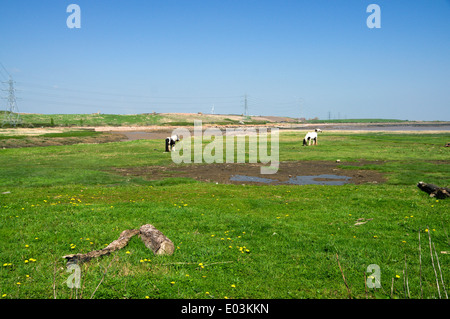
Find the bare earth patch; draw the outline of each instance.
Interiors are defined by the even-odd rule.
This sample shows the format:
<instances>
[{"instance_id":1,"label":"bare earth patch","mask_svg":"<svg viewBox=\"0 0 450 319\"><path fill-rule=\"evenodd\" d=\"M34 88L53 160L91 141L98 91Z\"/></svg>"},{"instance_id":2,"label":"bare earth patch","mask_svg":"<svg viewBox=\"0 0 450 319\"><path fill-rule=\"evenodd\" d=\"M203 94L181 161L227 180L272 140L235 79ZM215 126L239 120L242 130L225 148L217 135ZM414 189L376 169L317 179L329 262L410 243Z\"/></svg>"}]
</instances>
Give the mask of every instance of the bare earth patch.
<instances>
[{"instance_id":1,"label":"bare earth patch","mask_svg":"<svg viewBox=\"0 0 450 319\"><path fill-rule=\"evenodd\" d=\"M32 136L28 136L24 138L18 139L13 138L9 139L0 140L0 148L11 148L34 147L57 146L64 145L70 145L84 143L88 144L92 144L114 142L118 142L123 140L127 137L117 134L110 134L106 133L98 136L76 137L52 137Z\"/></svg>"},{"instance_id":2,"label":"bare earth patch","mask_svg":"<svg viewBox=\"0 0 450 319\"><path fill-rule=\"evenodd\" d=\"M345 162L337 163L329 161L289 161L285 162L281 162L277 173L273 174L260 174L260 167L264 164L258 163L254 164L246 163L241 164L237 163L190 164L181 164L183 165L172 164L165 166L150 166L117 168L113 168L113 172L117 173L124 176L134 176L143 178L147 180L160 180L165 178L178 177L185 177L204 182L210 182L224 184L244 184L263 185L268 183L249 180L244 182L230 180L231 176L241 175L254 177L254 180L265 179L271 179L270 185L277 185L284 184L297 176L306 176L335 175L349 178L347 182L353 184L378 183L382 183L386 181L382 173L374 170L354 169L344 169L340 167L341 165L358 167L365 164L382 163L373 161ZM317 178L317 180L328 181L336 180L336 178Z\"/></svg>"}]
</instances>

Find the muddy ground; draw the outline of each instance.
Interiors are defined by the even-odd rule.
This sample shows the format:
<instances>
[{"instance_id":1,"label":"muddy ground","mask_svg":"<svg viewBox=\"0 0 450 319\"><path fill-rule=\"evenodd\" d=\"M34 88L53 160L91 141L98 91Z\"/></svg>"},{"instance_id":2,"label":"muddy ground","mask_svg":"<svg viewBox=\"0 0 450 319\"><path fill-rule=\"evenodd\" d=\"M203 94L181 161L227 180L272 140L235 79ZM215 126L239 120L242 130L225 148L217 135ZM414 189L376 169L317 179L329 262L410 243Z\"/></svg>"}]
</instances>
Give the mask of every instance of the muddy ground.
<instances>
[{"instance_id":1,"label":"muddy ground","mask_svg":"<svg viewBox=\"0 0 450 319\"><path fill-rule=\"evenodd\" d=\"M114 168L112 172L125 176L132 176L139 177L149 180L160 180L165 178L178 177L185 177L194 179L198 181L225 184L233 184L262 185L267 183L256 181L234 181L229 179L233 176L242 175L265 179L271 179L269 185L277 185L284 184L292 178L299 176L336 175L344 177L351 177L346 181L351 184L380 183L387 181L381 172L370 170L358 169L365 164L383 163L377 161L343 162L339 163L328 161L291 161L280 163L278 171L274 174L260 174L260 168L262 165L266 166L269 164L231 163L193 164L184 164L178 165L172 163L166 166L151 166L120 168ZM341 180L336 178L319 178L314 179L318 181L330 181ZM353 166L356 168L350 169L344 169L339 166Z\"/></svg>"},{"instance_id":2,"label":"muddy ground","mask_svg":"<svg viewBox=\"0 0 450 319\"><path fill-rule=\"evenodd\" d=\"M33 136L29 136L18 138L0 139L0 148L13 148L34 147L57 146L66 145L81 144L79 143L94 144L102 143L117 142L127 140L126 136L116 133L105 133L97 136L75 137L53 137Z\"/></svg>"}]
</instances>

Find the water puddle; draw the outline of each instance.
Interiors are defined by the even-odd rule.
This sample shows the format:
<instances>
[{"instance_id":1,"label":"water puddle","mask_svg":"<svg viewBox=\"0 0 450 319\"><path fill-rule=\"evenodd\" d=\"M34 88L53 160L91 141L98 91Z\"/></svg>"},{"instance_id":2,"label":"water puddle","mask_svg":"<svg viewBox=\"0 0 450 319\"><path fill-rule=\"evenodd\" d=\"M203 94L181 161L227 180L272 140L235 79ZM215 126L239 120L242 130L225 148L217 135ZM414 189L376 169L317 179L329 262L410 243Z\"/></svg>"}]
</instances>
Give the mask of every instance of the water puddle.
<instances>
[{"instance_id":1,"label":"water puddle","mask_svg":"<svg viewBox=\"0 0 450 319\"><path fill-rule=\"evenodd\" d=\"M342 185L346 184L351 177L334 175L324 174L320 175L314 176L298 176L290 178L287 182L288 184L303 185Z\"/></svg>"},{"instance_id":2,"label":"water puddle","mask_svg":"<svg viewBox=\"0 0 450 319\"><path fill-rule=\"evenodd\" d=\"M278 182L278 180L266 178L257 177L253 176L239 175L234 175L230 177L231 182L232 181L245 182L259 182L269 184L273 182Z\"/></svg>"},{"instance_id":3,"label":"water puddle","mask_svg":"<svg viewBox=\"0 0 450 319\"><path fill-rule=\"evenodd\" d=\"M351 177L335 175L327 174L321 174L323 175L309 176L300 176L292 177L286 182L280 183L283 184L306 185L338 185L336 186L347 184ZM230 181L247 182L256 182L268 184L275 183L280 184L278 180L274 179L243 175L234 175L230 177Z\"/></svg>"}]
</instances>

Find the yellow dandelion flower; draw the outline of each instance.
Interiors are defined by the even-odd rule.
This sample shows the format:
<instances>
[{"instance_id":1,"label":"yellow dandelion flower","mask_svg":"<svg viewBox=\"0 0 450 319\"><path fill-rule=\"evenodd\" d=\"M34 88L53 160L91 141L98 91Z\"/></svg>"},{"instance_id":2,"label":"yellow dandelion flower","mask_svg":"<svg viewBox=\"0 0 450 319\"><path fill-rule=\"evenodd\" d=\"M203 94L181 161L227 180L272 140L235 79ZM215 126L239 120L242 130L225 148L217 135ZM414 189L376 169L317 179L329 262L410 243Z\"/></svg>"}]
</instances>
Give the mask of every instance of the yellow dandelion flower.
<instances>
[{"instance_id":1,"label":"yellow dandelion flower","mask_svg":"<svg viewBox=\"0 0 450 319\"><path fill-rule=\"evenodd\" d=\"M398 275L394 276L397 278L400 278L400 276Z\"/></svg>"},{"instance_id":2,"label":"yellow dandelion flower","mask_svg":"<svg viewBox=\"0 0 450 319\"><path fill-rule=\"evenodd\" d=\"M235 284L232 284L231 287L234 288L236 287Z\"/></svg>"},{"instance_id":3,"label":"yellow dandelion flower","mask_svg":"<svg viewBox=\"0 0 450 319\"><path fill-rule=\"evenodd\" d=\"M145 296L145 299L149 299L150 297L149 296Z\"/></svg>"}]
</instances>

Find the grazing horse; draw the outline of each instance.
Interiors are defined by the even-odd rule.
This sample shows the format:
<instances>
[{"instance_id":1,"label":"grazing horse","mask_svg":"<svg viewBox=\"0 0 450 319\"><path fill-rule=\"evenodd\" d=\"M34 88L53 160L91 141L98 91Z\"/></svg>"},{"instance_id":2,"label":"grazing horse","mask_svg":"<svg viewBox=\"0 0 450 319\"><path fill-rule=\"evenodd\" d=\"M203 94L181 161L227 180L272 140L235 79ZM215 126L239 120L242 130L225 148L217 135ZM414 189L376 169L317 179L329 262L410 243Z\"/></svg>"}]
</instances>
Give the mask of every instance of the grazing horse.
<instances>
[{"instance_id":1,"label":"grazing horse","mask_svg":"<svg viewBox=\"0 0 450 319\"><path fill-rule=\"evenodd\" d=\"M173 135L171 136L166 138L165 140L166 152L170 152L174 150L175 150L175 143L179 141L179 139L178 135Z\"/></svg>"},{"instance_id":2,"label":"grazing horse","mask_svg":"<svg viewBox=\"0 0 450 319\"><path fill-rule=\"evenodd\" d=\"M312 144L311 143L312 141L313 145L317 145L317 132L308 132L304 138L303 141L303 146L307 146Z\"/></svg>"}]
</instances>

